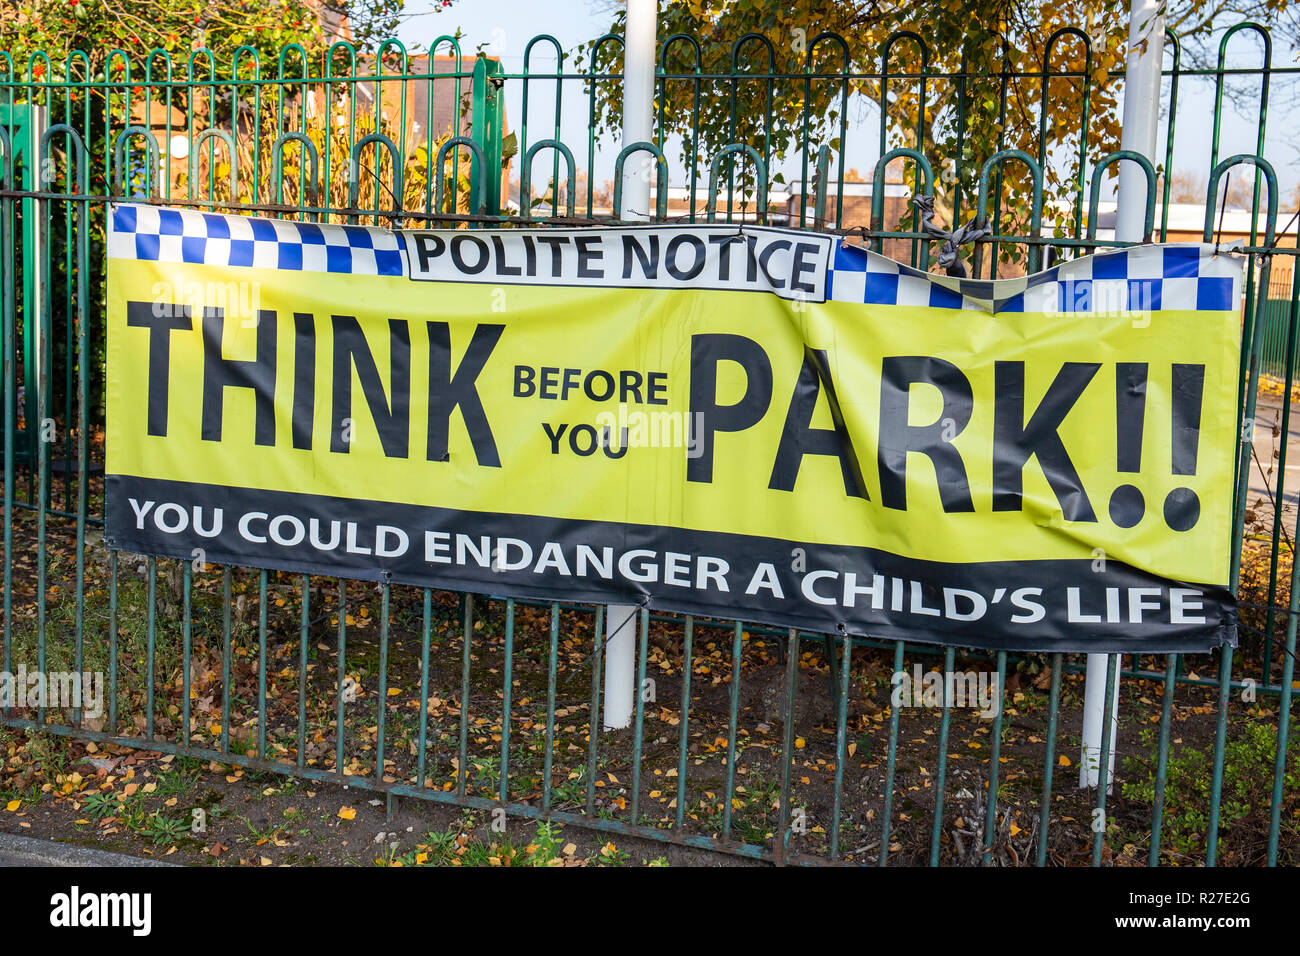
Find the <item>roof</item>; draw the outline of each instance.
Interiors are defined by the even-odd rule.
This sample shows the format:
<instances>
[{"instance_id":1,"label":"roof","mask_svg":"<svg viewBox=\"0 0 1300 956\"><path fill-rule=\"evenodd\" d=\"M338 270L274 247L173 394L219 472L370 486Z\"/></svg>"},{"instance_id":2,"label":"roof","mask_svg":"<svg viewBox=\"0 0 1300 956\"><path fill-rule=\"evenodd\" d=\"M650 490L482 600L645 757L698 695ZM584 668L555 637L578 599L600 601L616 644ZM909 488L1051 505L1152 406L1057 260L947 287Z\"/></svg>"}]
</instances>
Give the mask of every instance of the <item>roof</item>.
<instances>
[{"instance_id":1,"label":"roof","mask_svg":"<svg viewBox=\"0 0 1300 956\"><path fill-rule=\"evenodd\" d=\"M428 127L435 130L437 136L448 132L458 136L469 131L468 105L465 101L470 93L474 57L461 56L459 72L455 56L410 55L406 60L406 108L410 133L408 148L424 141ZM401 109L401 74L388 71L380 81L386 108ZM375 97L375 83L373 79L355 83L356 94L363 100L373 104ZM362 72L363 62L373 68L373 58L358 59L358 73ZM456 75L460 76L460 108L456 104ZM461 128L457 129L457 112L462 117ZM430 114L430 90L434 95Z\"/></svg>"}]
</instances>

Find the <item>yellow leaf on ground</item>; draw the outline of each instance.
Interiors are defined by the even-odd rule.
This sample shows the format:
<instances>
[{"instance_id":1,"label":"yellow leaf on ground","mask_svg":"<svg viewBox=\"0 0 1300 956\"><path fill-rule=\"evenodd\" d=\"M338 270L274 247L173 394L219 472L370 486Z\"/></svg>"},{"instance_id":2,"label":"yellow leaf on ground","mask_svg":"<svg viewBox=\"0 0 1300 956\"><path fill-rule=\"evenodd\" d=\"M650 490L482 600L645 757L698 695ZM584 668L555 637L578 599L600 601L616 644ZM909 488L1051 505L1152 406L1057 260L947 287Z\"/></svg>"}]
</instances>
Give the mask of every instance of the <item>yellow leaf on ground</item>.
<instances>
[{"instance_id":1,"label":"yellow leaf on ground","mask_svg":"<svg viewBox=\"0 0 1300 956\"><path fill-rule=\"evenodd\" d=\"M10 800L6 805L6 810L9 812L15 812L19 808L21 804L21 800Z\"/></svg>"},{"instance_id":2,"label":"yellow leaf on ground","mask_svg":"<svg viewBox=\"0 0 1300 956\"><path fill-rule=\"evenodd\" d=\"M340 819L351 820L355 818L356 814L356 809L345 806L340 808L337 815Z\"/></svg>"},{"instance_id":3,"label":"yellow leaf on ground","mask_svg":"<svg viewBox=\"0 0 1300 956\"><path fill-rule=\"evenodd\" d=\"M1071 766L1071 762L1068 757L1062 754L1059 758L1059 765L1065 767Z\"/></svg>"}]
</instances>

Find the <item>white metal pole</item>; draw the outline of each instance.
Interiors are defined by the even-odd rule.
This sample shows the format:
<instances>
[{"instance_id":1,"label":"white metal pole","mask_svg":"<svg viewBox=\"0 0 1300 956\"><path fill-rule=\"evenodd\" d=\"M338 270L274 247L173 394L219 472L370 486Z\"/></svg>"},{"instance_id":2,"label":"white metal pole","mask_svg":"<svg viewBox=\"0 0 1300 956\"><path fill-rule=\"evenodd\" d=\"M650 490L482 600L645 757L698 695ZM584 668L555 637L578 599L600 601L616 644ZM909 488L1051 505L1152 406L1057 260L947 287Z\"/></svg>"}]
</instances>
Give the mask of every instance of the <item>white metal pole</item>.
<instances>
[{"instance_id":1,"label":"white metal pole","mask_svg":"<svg viewBox=\"0 0 1300 956\"><path fill-rule=\"evenodd\" d=\"M657 14L657 0L627 0L624 57L624 89L621 149L635 142L652 142ZM609 605L606 614L606 632L604 686L604 729L620 729L630 726L635 703L636 608L629 605ZM626 158L622 179L621 207L615 212L623 220L647 220L650 207L650 187L653 159L648 153L640 153Z\"/></svg>"},{"instance_id":2,"label":"white metal pole","mask_svg":"<svg viewBox=\"0 0 1300 956\"><path fill-rule=\"evenodd\" d=\"M1108 661L1108 654L1088 654L1085 682L1085 695L1082 752L1079 784L1082 789L1096 787L1099 781L1101 746L1104 724L1104 706ZM1113 787L1113 782L1118 721L1117 717L1119 680L1117 672L1111 706L1111 741L1107 771L1108 793Z\"/></svg>"},{"instance_id":3,"label":"white metal pole","mask_svg":"<svg viewBox=\"0 0 1300 956\"><path fill-rule=\"evenodd\" d=\"M1142 154L1155 163L1165 22L1163 0L1131 0L1128 49L1123 102L1121 148ZM1087 659L1080 787L1095 787L1098 783L1104 719L1107 654L1089 654ZM1117 203L1116 236L1117 241L1141 242L1148 238L1144 235L1147 186L1145 173L1133 162L1120 161ZM1108 787L1113 786L1118 719L1119 678L1117 673L1110 710L1112 731L1107 773Z\"/></svg>"},{"instance_id":4,"label":"white metal pole","mask_svg":"<svg viewBox=\"0 0 1300 956\"><path fill-rule=\"evenodd\" d=\"M1163 0L1132 0L1122 122L1121 148L1142 154L1155 164L1165 24ZM1120 161L1116 237L1120 241L1140 242L1148 238L1143 234L1147 183L1145 175L1135 162Z\"/></svg>"},{"instance_id":5,"label":"white metal pole","mask_svg":"<svg viewBox=\"0 0 1300 956\"><path fill-rule=\"evenodd\" d=\"M653 135L653 104L654 100L657 0L627 0L624 59L624 90L621 149L637 142L651 142ZM641 152L627 158L623 169L621 207L616 213L623 220L645 220L649 218L650 200L650 184L655 162L650 154Z\"/></svg>"},{"instance_id":6,"label":"white metal pole","mask_svg":"<svg viewBox=\"0 0 1300 956\"><path fill-rule=\"evenodd\" d=\"M604 657L604 688L603 723L606 730L627 728L631 724L635 700L636 622L636 607L628 605L609 605L606 611L606 638Z\"/></svg>"}]
</instances>

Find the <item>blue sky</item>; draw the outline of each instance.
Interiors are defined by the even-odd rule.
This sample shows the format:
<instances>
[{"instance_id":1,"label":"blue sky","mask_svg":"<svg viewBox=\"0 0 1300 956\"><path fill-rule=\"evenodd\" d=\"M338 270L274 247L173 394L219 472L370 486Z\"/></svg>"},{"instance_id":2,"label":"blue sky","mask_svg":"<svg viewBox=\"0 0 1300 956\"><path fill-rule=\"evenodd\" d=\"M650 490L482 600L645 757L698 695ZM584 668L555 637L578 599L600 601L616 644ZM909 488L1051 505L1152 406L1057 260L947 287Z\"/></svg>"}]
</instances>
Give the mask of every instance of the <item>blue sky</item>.
<instances>
[{"instance_id":1,"label":"blue sky","mask_svg":"<svg viewBox=\"0 0 1300 956\"><path fill-rule=\"evenodd\" d=\"M399 33L404 42L424 49L437 35L462 30L461 50L470 59L479 47L500 58L507 73L521 72L525 46L532 37L546 32L556 37L567 52L606 30L612 21L617 0L460 0L449 9L430 12L430 0L408 0L407 10L417 15ZM1203 176L1208 165L1213 95L1212 82L1184 79L1180 93L1174 166ZM1296 108L1295 81L1291 81L1291 96L1276 79L1265 153L1277 170L1285 200L1300 183L1300 148L1290 116ZM560 138L576 150L580 167L584 164L587 129L586 98L576 82L565 85ZM847 139L848 164L865 172L874 165L877 116L868 106L858 118L860 133ZM1254 118L1228 108L1224 119L1220 155L1254 151L1256 126ZM539 81L532 85L528 120L530 141L550 135L554 120L554 99ZM1260 62L1252 40L1245 40L1231 54L1230 65L1252 66ZM598 183L611 178L616 146L598 151L594 179ZM511 129L519 128L521 115L518 81L508 85L507 110ZM534 47L531 69L536 73L553 69L554 57L548 44ZM1295 52L1279 48L1274 51L1274 66L1296 65ZM683 170L675 163L670 174L674 185L682 184ZM547 173L539 167L534 176L542 183Z\"/></svg>"}]
</instances>

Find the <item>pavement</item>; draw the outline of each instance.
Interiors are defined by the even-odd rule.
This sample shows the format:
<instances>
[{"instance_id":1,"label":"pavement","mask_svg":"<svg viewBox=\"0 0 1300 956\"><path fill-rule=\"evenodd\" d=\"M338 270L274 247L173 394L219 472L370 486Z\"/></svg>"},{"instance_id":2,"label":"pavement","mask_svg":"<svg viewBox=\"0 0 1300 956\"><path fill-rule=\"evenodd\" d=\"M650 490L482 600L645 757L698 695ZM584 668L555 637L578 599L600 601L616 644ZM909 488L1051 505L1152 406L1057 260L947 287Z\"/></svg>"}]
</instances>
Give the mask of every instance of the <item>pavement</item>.
<instances>
[{"instance_id":1,"label":"pavement","mask_svg":"<svg viewBox=\"0 0 1300 956\"><path fill-rule=\"evenodd\" d=\"M1274 437L1273 430L1281 427L1282 400L1281 396L1260 396L1257 406L1253 439L1255 458L1250 465L1248 507L1253 507L1257 499L1264 498L1265 504L1261 510L1271 516L1273 509L1269 496L1276 496L1279 476L1283 479L1283 503L1284 525L1293 526L1295 510L1300 497L1300 407L1293 406L1287 435ZM1274 451L1279 450L1284 437L1287 447L1285 473L1281 475L1275 469L1271 478L1266 478L1264 472L1274 461Z\"/></svg>"},{"instance_id":2,"label":"pavement","mask_svg":"<svg viewBox=\"0 0 1300 956\"><path fill-rule=\"evenodd\" d=\"M158 860L142 859L92 848L0 833L0 867L154 867L175 865Z\"/></svg>"}]
</instances>

